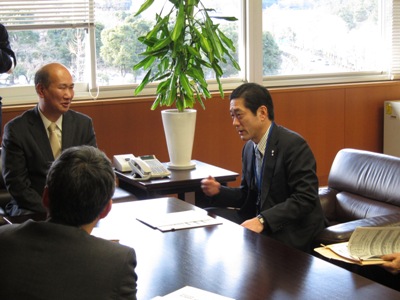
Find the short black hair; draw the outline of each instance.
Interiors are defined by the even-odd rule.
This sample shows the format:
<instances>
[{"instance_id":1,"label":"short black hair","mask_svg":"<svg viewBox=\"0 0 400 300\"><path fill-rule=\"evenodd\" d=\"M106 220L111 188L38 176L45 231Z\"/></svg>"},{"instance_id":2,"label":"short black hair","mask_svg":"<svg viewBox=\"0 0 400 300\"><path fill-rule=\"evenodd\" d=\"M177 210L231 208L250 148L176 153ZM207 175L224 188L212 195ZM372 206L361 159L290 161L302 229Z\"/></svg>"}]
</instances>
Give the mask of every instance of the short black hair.
<instances>
[{"instance_id":1,"label":"short black hair","mask_svg":"<svg viewBox=\"0 0 400 300\"><path fill-rule=\"evenodd\" d=\"M267 106L269 120L274 121L274 108L272 98L268 90L264 87L256 83L245 83L234 89L230 97L230 100L239 98L243 98L244 100L245 107L249 109L255 116L259 107L263 105Z\"/></svg>"},{"instance_id":2,"label":"short black hair","mask_svg":"<svg viewBox=\"0 0 400 300\"><path fill-rule=\"evenodd\" d=\"M115 175L110 161L104 153L95 147L89 146L78 146L69 148L62 152L59 158L54 161L47 175L46 184L48 188L49 204L49 214L52 221L63 224L74 226L79 226L93 222L100 214L114 194L115 186Z\"/></svg>"}]
</instances>

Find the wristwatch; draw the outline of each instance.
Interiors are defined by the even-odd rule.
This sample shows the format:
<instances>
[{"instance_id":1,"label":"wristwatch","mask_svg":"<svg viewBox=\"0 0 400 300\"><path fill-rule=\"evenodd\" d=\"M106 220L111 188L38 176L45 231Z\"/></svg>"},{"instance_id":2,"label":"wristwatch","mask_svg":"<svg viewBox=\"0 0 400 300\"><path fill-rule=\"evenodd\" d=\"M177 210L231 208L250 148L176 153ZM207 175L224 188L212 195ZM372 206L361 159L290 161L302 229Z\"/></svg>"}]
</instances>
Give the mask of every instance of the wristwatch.
<instances>
[{"instance_id":1,"label":"wristwatch","mask_svg":"<svg viewBox=\"0 0 400 300\"><path fill-rule=\"evenodd\" d=\"M260 213L257 217L261 224L264 225L265 220L264 219L264 218Z\"/></svg>"}]
</instances>

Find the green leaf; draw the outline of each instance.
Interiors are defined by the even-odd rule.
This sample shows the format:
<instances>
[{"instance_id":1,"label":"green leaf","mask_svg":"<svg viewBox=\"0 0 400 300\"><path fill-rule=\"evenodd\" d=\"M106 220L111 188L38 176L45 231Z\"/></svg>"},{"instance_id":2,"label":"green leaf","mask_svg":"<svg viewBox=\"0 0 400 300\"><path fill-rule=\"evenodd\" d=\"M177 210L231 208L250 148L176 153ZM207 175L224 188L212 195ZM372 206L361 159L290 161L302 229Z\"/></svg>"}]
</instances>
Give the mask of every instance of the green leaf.
<instances>
[{"instance_id":1,"label":"green leaf","mask_svg":"<svg viewBox=\"0 0 400 300\"><path fill-rule=\"evenodd\" d=\"M196 57L196 56L200 57L200 53L193 47L189 46L187 48L190 54Z\"/></svg>"},{"instance_id":2,"label":"green leaf","mask_svg":"<svg viewBox=\"0 0 400 300\"><path fill-rule=\"evenodd\" d=\"M148 46L152 47L158 40L158 38L152 37L148 38L147 36L142 36L138 38L139 41L147 46Z\"/></svg>"},{"instance_id":3,"label":"green leaf","mask_svg":"<svg viewBox=\"0 0 400 300\"><path fill-rule=\"evenodd\" d=\"M183 3L181 2L179 6L178 15L177 13L176 23L173 30L171 37L172 41L176 41L180 36L182 32L182 30L184 26L185 20L185 16L184 14L185 12Z\"/></svg>"},{"instance_id":4,"label":"green leaf","mask_svg":"<svg viewBox=\"0 0 400 300\"><path fill-rule=\"evenodd\" d=\"M170 58L168 57L163 57L161 61L158 65L158 72L160 73L164 73L169 67L170 62Z\"/></svg>"},{"instance_id":5,"label":"green leaf","mask_svg":"<svg viewBox=\"0 0 400 300\"><path fill-rule=\"evenodd\" d=\"M170 37L163 39L158 41L153 47L149 47L146 51L141 54L143 55L154 55L158 52L164 48L169 46L172 41Z\"/></svg>"},{"instance_id":6,"label":"green leaf","mask_svg":"<svg viewBox=\"0 0 400 300\"><path fill-rule=\"evenodd\" d=\"M166 87L167 89L169 84L168 80L167 80L160 82L157 87L156 93L159 94L165 91Z\"/></svg>"},{"instance_id":7,"label":"green leaf","mask_svg":"<svg viewBox=\"0 0 400 300\"><path fill-rule=\"evenodd\" d=\"M145 70L149 68L153 63L155 59L155 57L151 56L149 56L147 57L138 63L139 64L134 65L133 70L137 70L141 68L145 69Z\"/></svg>"},{"instance_id":8,"label":"green leaf","mask_svg":"<svg viewBox=\"0 0 400 300\"><path fill-rule=\"evenodd\" d=\"M216 78L218 85L221 98L224 98L224 93L220 79L220 78L218 75Z\"/></svg>"},{"instance_id":9,"label":"green leaf","mask_svg":"<svg viewBox=\"0 0 400 300\"><path fill-rule=\"evenodd\" d=\"M154 0L146 0L145 3L142 4L138 11L134 16L138 16L140 14L153 4Z\"/></svg>"},{"instance_id":10,"label":"green leaf","mask_svg":"<svg viewBox=\"0 0 400 300\"><path fill-rule=\"evenodd\" d=\"M193 107L194 103L194 99L193 95L191 96L185 94L184 99L184 107Z\"/></svg>"},{"instance_id":11,"label":"green leaf","mask_svg":"<svg viewBox=\"0 0 400 300\"><path fill-rule=\"evenodd\" d=\"M221 58L222 56L222 51L220 41L214 30L210 24L211 21L207 21L206 24L206 29L208 37L214 50L213 52L214 54L217 58Z\"/></svg>"},{"instance_id":12,"label":"green leaf","mask_svg":"<svg viewBox=\"0 0 400 300\"><path fill-rule=\"evenodd\" d=\"M187 70L187 74L190 76L196 81L205 86L207 86L207 83L205 79L204 80L204 75L201 71L201 69L195 68L191 68Z\"/></svg>"},{"instance_id":13,"label":"green leaf","mask_svg":"<svg viewBox=\"0 0 400 300\"><path fill-rule=\"evenodd\" d=\"M193 97L193 91L191 87L188 79L185 73L181 73L179 76L179 80L182 87L185 92L185 94L189 96L189 97Z\"/></svg>"},{"instance_id":14,"label":"green leaf","mask_svg":"<svg viewBox=\"0 0 400 300\"><path fill-rule=\"evenodd\" d=\"M134 92L135 97L137 95L138 95L149 82L149 80L150 74L152 69L150 69L142 80L142 81L137 87Z\"/></svg>"},{"instance_id":15,"label":"green leaf","mask_svg":"<svg viewBox=\"0 0 400 300\"><path fill-rule=\"evenodd\" d=\"M200 103L201 106L204 110L205 108L205 106L202 100L200 93L196 93L196 100L199 104Z\"/></svg>"},{"instance_id":16,"label":"green leaf","mask_svg":"<svg viewBox=\"0 0 400 300\"><path fill-rule=\"evenodd\" d=\"M213 62L212 64L212 68L213 68L216 74L216 77L219 77L223 75L223 72L221 68L218 64L219 63Z\"/></svg>"},{"instance_id":17,"label":"green leaf","mask_svg":"<svg viewBox=\"0 0 400 300\"><path fill-rule=\"evenodd\" d=\"M147 33L146 38L148 39L156 37L160 31L161 27L165 26L166 25L168 26L169 19L169 15L163 18L159 18L159 19L155 25L152 30Z\"/></svg>"},{"instance_id":18,"label":"green leaf","mask_svg":"<svg viewBox=\"0 0 400 300\"><path fill-rule=\"evenodd\" d=\"M202 49L206 54L210 62L212 62L214 60L214 56L213 54L211 45L209 41L206 37L202 37L200 41L201 47Z\"/></svg>"},{"instance_id":19,"label":"green leaf","mask_svg":"<svg viewBox=\"0 0 400 300\"><path fill-rule=\"evenodd\" d=\"M236 21L239 20L235 17L231 17L219 16L211 16L210 18L216 19L220 19L228 21Z\"/></svg>"},{"instance_id":20,"label":"green leaf","mask_svg":"<svg viewBox=\"0 0 400 300\"><path fill-rule=\"evenodd\" d=\"M240 66L235 59L231 54L227 52L226 54L229 58L233 65L235 69L239 71L241 70Z\"/></svg>"},{"instance_id":21,"label":"green leaf","mask_svg":"<svg viewBox=\"0 0 400 300\"><path fill-rule=\"evenodd\" d=\"M235 48L232 40L227 37L219 28L217 31L219 35L219 36L222 41L227 47L233 51L235 51Z\"/></svg>"},{"instance_id":22,"label":"green leaf","mask_svg":"<svg viewBox=\"0 0 400 300\"><path fill-rule=\"evenodd\" d=\"M162 100L163 96L163 94L158 94L156 98L151 107L151 110L155 110L159 105Z\"/></svg>"}]
</instances>

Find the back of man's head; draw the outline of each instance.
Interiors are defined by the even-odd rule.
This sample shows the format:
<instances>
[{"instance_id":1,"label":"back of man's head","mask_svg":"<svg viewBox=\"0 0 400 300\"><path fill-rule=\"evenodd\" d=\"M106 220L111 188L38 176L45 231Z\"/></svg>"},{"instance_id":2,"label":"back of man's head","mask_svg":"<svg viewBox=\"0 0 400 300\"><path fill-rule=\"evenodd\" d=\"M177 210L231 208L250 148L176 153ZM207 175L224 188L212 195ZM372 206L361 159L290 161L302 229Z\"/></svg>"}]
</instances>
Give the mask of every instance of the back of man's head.
<instances>
[{"instance_id":1,"label":"back of man's head","mask_svg":"<svg viewBox=\"0 0 400 300\"><path fill-rule=\"evenodd\" d=\"M79 226L91 223L99 216L113 195L115 188L115 175L110 161L104 153L96 148L91 146L79 146L66 149L52 165L48 173L46 183L48 190L48 208L51 219L55 222L73 226Z\"/></svg>"}]
</instances>

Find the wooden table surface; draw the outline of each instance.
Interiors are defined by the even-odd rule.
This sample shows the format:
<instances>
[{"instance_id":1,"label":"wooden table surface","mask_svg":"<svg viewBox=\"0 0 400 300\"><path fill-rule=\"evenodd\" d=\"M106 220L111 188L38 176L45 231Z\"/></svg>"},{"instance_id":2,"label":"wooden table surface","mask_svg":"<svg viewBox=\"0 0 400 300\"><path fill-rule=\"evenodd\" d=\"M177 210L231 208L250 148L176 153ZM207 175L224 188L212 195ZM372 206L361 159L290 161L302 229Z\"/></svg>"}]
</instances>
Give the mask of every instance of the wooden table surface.
<instances>
[{"instance_id":1,"label":"wooden table surface","mask_svg":"<svg viewBox=\"0 0 400 300\"><path fill-rule=\"evenodd\" d=\"M188 285L239 300L282 299L400 299L400 293L310 255L289 247L262 235L254 233L238 225L223 219L223 224L211 226L163 233L138 221L135 217L150 214L154 215L199 208L176 198L163 198L114 204L109 216L99 222L98 226L95 230L96 234L112 239L119 239L121 244L129 245L136 250L138 263L136 271L138 275L138 299L148 300L156 296L163 296Z\"/></svg>"}]
</instances>

